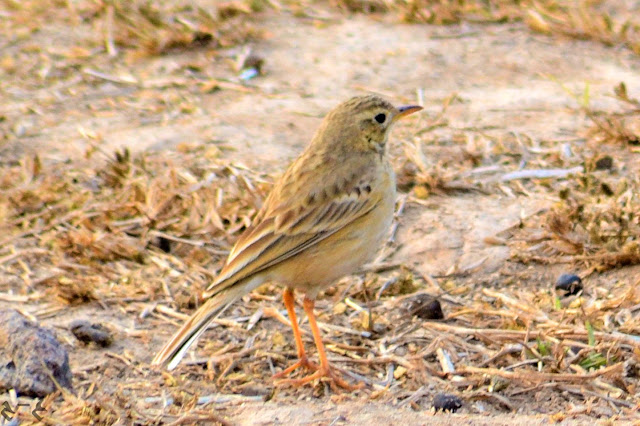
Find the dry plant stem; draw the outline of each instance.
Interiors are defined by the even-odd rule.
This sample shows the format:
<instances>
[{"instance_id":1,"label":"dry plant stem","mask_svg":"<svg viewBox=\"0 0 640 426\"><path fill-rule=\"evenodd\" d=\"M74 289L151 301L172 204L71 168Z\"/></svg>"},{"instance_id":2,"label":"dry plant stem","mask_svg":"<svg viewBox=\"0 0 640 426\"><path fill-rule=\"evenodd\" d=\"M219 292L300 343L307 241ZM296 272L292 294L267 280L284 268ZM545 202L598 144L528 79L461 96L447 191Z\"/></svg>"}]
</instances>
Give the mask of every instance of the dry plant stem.
<instances>
[{"instance_id":1,"label":"dry plant stem","mask_svg":"<svg viewBox=\"0 0 640 426\"><path fill-rule=\"evenodd\" d=\"M32 255L45 255L50 254L50 250L43 249L37 248L28 248L30 249L25 249L17 251L2 257L0 257L0 265L10 262L23 256Z\"/></svg>"},{"instance_id":2,"label":"dry plant stem","mask_svg":"<svg viewBox=\"0 0 640 426\"><path fill-rule=\"evenodd\" d=\"M634 408L634 404L624 400L617 398L612 397L608 395L604 395L599 393L584 389L581 387L577 389L571 387L566 385L560 385L559 388L567 392L574 393L572 394L583 396L587 395L603 399L612 403L618 405L628 408Z\"/></svg>"},{"instance_id":3,"label":"dry plant stem","mask_svg":"<svg viewBox=\"0 0 640 426\"><path fill-rule=\"evenodd\" d=\"M432 322L424 322L423 327L427 329L451 333L459 335L467 335L479 337L490 337L496 341L509 340L520 340L526 337L526 341L540 337L549 337L575 339L588 339L588 331L567 329L559 330L537 331L509 330L483 329L476 329ZM607 332L594 332L594 338L604 341L620 342L634 347L638 345L637 337L617 332L605 333ZM558 327L558 324L552 323L551 327ZM541 324L540 327L545 327L547 324Z\"/></svg>"},{"instance_id":4,"label":"dry plant stem","mask_svg":"<svg viewBox=\"0 0 640 426\"><path fill-rule=\"evenodd\" d=\"M315 371L319 368L316 364L309 361L306 355L295 311L294 289L286 288L283 293L283 300L288 313L290 322L292 327L296 343L297 353L299 360L289 367L273 376L274 379L283 378L295 370L301 367Z\"/></svg>"},{"instance_id":5,"label":"dry plant stem","mask_svg":"<svg viewBox=\"0 0 640 426\"><path fill-rule=\"evenodd\" d=\"M543 373L531 371L521 372L512 372L494 368L480 368L469 366L462 366L458 369L458 373L465 373L472 374L476 373L497 376L512 380L517 380L536 383L553 382L563 382L578 383L593 379L601 376L613 374L620 374L624 368L623 363L618 363L592 372L591 373L579 374Z\"/></svg>"},{"instance_id":6,"label":"dry plant stem","mask_svg":"<svg viewBox=\"0 0 640 426\"><path fill-rule=\"evenodd\" d=\"M280 381L276 384L289 384L295 386L299 386L324 377L330 380L330 385L334 391L338 391L338 387L347 390L355 390L360 389L364 386L363 382L357 385L352 385L348 383L333 371L327 358L321 335L315 318L314 309L315 301L305 297L303 303L303 307L308 318L310 326L318 352L320 362L320 366L316 372L300 379L289 379ZM296 321L292 317L292 323Z\"/></svg>"},{"instance_id":7,"label":"dry plant stem","mask_svg":"<svg viewBox=\"0 0 640 426\"><path fill-rule=\"evenodd\" d=\"M200 422L213 423L218 423L224 426L229 426L233 423L229 423L219 416L214 414L202 415L197 415L186 413L178 418L177 420L168 424L171 426L189 424L196 424Z\"/></svg>"},{"instance_id":8,"label":"dry plant stem","mask_svg":"<svg viewBox=\"0 0 640 426\"><path fill-rule=\"evenodd\" d=\"M496 298L500 300L507 305L516 308L520 310L537 316L544 320L548 320L547 316L542 312L531 307L517 300L502 293L488 289L489 288L485 288L481 291L486 295L490 297Z\"/></svg>"},{"instance_id":9,"label":"dry plant stem","mask_svg":"<svg viewBox=\"0 0 640 426\"><path fill-rule=\"evenodd\" d=\"M519 179L539 179L560 178L564 178L570 175L580 173L583 171L583 167L576 167L569 169L529 169L516 171L504 174L500 179L504 182Z\"/></svg>"},{"instance_id":10,"label":"dry plant stem","mask_svg":"<svg viewBox=\"0 0 640 426\"><path fill-rule=\"evenodd\" d=\"M405 359L394 355L389 356L378 356L374 358L369 359L357 358L332 358L332 361L337 362L346 362L354 364L374 365L375 364L387 364L394 363L402 366L408 369L416 368L413 364Z\"/></svg>"}]
</instances>

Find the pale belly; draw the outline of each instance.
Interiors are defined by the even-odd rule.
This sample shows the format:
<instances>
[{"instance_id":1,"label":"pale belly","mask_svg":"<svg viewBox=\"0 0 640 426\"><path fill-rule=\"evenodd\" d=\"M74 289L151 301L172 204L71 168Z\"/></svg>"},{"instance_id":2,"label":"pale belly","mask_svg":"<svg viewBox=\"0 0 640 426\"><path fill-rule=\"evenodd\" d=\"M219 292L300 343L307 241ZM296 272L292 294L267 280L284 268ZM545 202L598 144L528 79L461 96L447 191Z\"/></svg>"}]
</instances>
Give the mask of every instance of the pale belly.
<instances>
[{"instance_id":1,"label":"pale belly","mask_svg":"<svg viewBox=\"0 0 640 426\"><path fill-rule=\"evenodd\" d=\"M341 230L274 268L269 275L269 279L280 284L303 291L311 298L315 298L318 292L330 285L343 276L353 273L364 264L373 259L388 236L394 213L396 191L395 190L395 178L392 171L380 183L385 187L383 199L372 211L346 226Z\"/></svg>"}]
</instances>

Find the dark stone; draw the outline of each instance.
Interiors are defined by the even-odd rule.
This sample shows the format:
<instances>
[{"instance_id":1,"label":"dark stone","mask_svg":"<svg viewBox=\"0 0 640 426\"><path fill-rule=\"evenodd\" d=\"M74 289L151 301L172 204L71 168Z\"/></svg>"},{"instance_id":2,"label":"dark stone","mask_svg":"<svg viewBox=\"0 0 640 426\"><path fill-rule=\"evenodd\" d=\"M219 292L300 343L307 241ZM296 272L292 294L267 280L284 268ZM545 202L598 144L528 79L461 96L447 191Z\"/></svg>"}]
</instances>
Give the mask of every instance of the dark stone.
<instances>
[{"instance_id":1,"label":"dark stone","mask_svg":"<svg viewBox=\"0 0 640 426\"><path fill-rule=\"evenodd\" d=\"M85 320L74 320L69 326L70 330L78 340L88 344L88 343L93 342L103 347L110 346L113 342L113 337L110 330L100 323L96 323L92 324Z\"/></svg>"},{"instance_id":2,"label":"dark stone","mask_svg":"<svg viewBox=\"0 0 640 426\"><path fill-rule=\"evenodd\" d=\"M153 238L149 241L149 245L157 247L161 250L166 253L170 253L171 252L172 244L170 240L164 237L156 237L158 238Z\"/></svg>"},{"instance_id":3,"label":"dark stone","mask_svg":"<svg viewBox=\"0 0 640 426\"><path fill-rule=\"evenodd\" d=\"M243 69L254 68L259 74L263 74L263 68L265 61L265 59L258 55L250 54L244 60L243 64L241 68Z\"/></svg>"},{"instance_id":4,"label":"dark stone","mask_svg":"<svg viewBox=\"0 0 640 426\"><path fill-rule=\"evenodd\" d=\"M0 311L0 364L0 391L14 388L19 395L43 397L58 390L57 384L72 391L72 376L69 365L69 359L67 351L57 339L53 331L33 323L14 310Z\"/></svg>"},{"instance_id":5,"label":"dark stone","mask_svg":"<svg viewBox=\"0 0 640 426\"><path fill-rule=\"evenodd\" d=\"M159 243L158 245L160 249L166 253L170 253L171 251L171 243L169 239L162 237L159 238Z\"/></svg>"},{"instance_id":6,"label":"dark stone","mask_svg":"<svg viewBox=\"0 0 640 426\"><path fill-rule=\"evenodd\" d=\"M596 161L595 166L596 170L611 170L613 167L613 158L607 155L600 158Z\"/></svg>"},{"instance_id":7,"label":"dark stone","mask_svg":"<svg viewBox=\"0 0 640 426\"><path fill-rule=\"evenodd\" d=\"M580 277L574 274L563 274L558 277L555 286L556 290L563 291L565 296L575 295L580 292L583 288L582 281Z\"/></svg>"},{"instance_id":8,"label":"dark stone","mask_svg":"<svg viewBox=\"0 0 640 426\"><path fill-rule=\"evenodd\" d=\"M462 407L462 400L456 396L449 394L440 393L436 394L433 400L433 406L436 411L446 411L455 412Z\"/></svg>"},{"instance_id":9,"label":"dark stone","mask_svg":"<svg viewBox=\"0 0 640 426\"><path fill-rule=\"evenodd\" d=\"M414 315L422 319L433 320L440 320L445 318L439 301L431 296L425 294L421 294L411 298L406 301L405 309L410 315Z\"/></svg>"}]
</instances>

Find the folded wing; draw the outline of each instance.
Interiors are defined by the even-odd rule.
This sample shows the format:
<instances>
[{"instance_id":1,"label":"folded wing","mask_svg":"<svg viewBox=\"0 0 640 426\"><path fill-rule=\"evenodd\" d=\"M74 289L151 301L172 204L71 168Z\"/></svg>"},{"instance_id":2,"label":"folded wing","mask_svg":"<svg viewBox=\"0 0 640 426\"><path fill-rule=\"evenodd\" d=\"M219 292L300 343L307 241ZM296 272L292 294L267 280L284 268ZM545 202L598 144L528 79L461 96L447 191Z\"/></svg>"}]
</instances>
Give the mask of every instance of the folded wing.
<instances>
[{"instance_id":1,"label":"folded wing","mask_svg":"<svg viewBox=\"0 0 640 426\"><path fill-rule=\"evenodd\" d=\"M253 226L245 231L232 250L225 266L216 279L205 292L204 297L210 297L238 282L294 256L304 250L316 244L371 211L380 200L362 174L353 174L352 179L339 182L329 180L321 187L306 185L304 181L299 181L294 188L275 188L257 217ZM295 203L277 205L277 199L295 200ZM284 191L288 192L286 197L277 196Z\"/></svg>"}]
</instances>

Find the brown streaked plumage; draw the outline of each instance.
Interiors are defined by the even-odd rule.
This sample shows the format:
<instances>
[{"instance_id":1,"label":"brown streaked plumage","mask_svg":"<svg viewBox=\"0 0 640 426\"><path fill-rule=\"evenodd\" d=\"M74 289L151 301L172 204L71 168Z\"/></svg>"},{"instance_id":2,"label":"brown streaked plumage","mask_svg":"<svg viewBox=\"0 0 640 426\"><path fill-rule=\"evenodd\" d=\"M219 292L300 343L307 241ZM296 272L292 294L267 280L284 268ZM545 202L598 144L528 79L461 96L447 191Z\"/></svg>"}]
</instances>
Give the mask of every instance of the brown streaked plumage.
<instances>
[{"instance_id":1,"label":"brown streaked plumage","mask_svg":"<svg viewBox=\"0 0 640 426\"><path fill-rule=\"evenodd\" d=\"M314 301L319 291L341 277L351 273L375 255L387 232L392 220L395 202L395 176L386 152L386 144L390 128L397 119L423 109L418 106L394 107L379 96L369 95L353 98L337 106L323 120L311 143L278 180L250 228L243 233L231 251L225 265L214 282L205 290L204 297L208 299L165 345L153 360L153 364L168 364L168 369L173 369L209 323L237 299L264 283L273 281L285 286L284 299L291 321L300 361L275 376L281 377L301 366L312 369L314 373L301 379L281 381L293 384L302 384L321 377L328 377L334 387L354 388L330 369L313 312ZM320 367L308 361L297 324L293 293L294 288L305 292L304 306L319 354Z\"/></svg>"}]
</instances>

